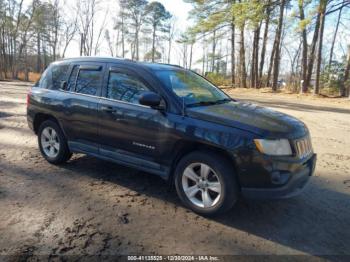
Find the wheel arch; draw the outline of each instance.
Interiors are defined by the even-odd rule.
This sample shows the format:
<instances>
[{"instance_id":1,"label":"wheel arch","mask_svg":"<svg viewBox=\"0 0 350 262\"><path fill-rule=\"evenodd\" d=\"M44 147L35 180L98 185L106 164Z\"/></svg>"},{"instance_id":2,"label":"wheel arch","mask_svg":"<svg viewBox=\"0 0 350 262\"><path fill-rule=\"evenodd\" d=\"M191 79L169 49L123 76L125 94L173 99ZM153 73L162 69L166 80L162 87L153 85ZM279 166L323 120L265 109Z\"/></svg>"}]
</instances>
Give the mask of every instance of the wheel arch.
<instances>
[{"instance_id":1,"label":"wheel arch","mask_svg":"<svg viewBox=\"0 0 350 262\"><path fill-rule=\"evenodd\" d=\"M59 122L55 117L49 114L41 113L37 113L34 118L33 125L35 134L39 134L38 133L40 126L43 122L47 120L51 120L58 124L62 131L63 131Z\"/></svg>"},{"instance_id":2,"label":"wheel arch","mask_svg":"<svg viewBox=\"0 0 350 262\"><path fill-rule=\"evenodd\" d=\"M174 183L174 175L176 167L180 160L185 156L193 152L198 151L213 153L219 155L224 158L231 164L233 169L237 172L237 168L234 156L225 150L221 148L216 146L198 142L185 141L181 141L176 144L176 145L174 149L175 155L173 158L171 165L169 177L169 182L172 186ZM237 177L236 176L238 184L239 183L238 176Z\"/></svg>"}]
</instances>

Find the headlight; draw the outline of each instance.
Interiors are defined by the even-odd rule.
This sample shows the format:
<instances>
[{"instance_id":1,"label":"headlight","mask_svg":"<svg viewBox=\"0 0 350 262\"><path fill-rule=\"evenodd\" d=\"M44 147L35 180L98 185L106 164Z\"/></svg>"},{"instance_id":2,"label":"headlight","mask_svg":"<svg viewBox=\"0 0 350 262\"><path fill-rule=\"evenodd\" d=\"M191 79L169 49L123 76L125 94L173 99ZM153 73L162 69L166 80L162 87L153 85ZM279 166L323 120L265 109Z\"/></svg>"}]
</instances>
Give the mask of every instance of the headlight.
<instances>
[{"instance_id":1,"label":"headlight","mask_svg":"<svg viewBox=\"0 0 350 262\"><path fill-rule=\"evenodd\" d=\"M254 139L255 144L259 151L264 154L268 155L277 156L285 156L292 155L292 152L290 144L288 140L288 139L269 140L267 139Z\"/></svg>"}]
</instances>

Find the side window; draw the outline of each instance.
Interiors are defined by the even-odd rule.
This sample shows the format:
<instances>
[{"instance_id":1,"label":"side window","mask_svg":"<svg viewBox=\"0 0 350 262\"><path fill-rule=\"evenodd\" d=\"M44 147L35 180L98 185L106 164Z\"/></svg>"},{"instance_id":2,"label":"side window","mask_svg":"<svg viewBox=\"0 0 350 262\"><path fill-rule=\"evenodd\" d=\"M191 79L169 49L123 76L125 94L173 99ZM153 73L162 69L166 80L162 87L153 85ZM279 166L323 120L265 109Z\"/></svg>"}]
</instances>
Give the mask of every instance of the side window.
<instances>
[{"instance_id":1,"label":"side window","mask_svg":"<svg viewBox=\"0 0 350 262\"><path fill-rule=\"evenodd\" d=\"M50 76L51 76L50 72L50 68L47 68L43 73L40 79L38 84L39 88L49 89L50 87L51 81Z\"/></svg>"},{"instance_id":2,"label":"side window","mask_svg":"<svg viewBox=\"0 0 350 262\"><path fill-rule=\"evenodd\" d=\"M149 89L139 80L135 77L124 73L110 72L108 83L107 93L107 97L112 99L119 100L131 103L138 104L138 102L140 95L143 91L148 91Z\"/></svg>"},{"instance_id":3,"label":"side window","mask_svg":"<svg viewBox=\"0 0 350 262\"><path fill-rule=\"evenodd\" d=\"M61 85L61 81L65 80L65 79L69 66L68 64L62 64L60 65L54 65L52 69L52 89L59 89Z\"/></svg>"},{"instance_id":4,"label":"side window","mask_svg":"<svg viewBox=\"0 0 350 262\"><path fill-rule=\"evenodd\" d=\"M75 92L85 94L92 95L96 95L99 87L101 83L102 75L102 71L90 70L80 70L79 73L76 84Z\"/></svg>"},{"instance_id":5,"label":"side window","mask_svg":"<svg viewBox=\"0 0 350 262\"><path fill-rule=\"evenodd\" d=\"M74 91L75 83L79 69L79 66L75 65L77 66L74 66L68 81L67 85L67 89L65 90L70 91L72 91L70 92Z\"/></svg>"}]
</instances>

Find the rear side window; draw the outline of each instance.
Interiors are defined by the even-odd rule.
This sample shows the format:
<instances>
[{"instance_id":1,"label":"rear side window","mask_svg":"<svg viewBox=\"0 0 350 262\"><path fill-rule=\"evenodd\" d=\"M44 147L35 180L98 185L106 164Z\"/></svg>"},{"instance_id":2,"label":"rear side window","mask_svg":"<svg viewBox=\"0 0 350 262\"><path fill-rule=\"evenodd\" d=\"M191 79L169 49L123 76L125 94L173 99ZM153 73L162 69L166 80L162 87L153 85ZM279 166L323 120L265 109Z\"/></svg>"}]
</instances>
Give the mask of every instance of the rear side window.
<instances>
[{"instance_id":1,"label":"rear side window","mask_svg":"<svg viewBox=\"0 0 350 262\"><path fill-rule=\"evenodd\" d=\"M52 89L59 89L61 85L61 82L65 80L66 79L66 75L68 71L69 65L67 64L62 64L60 65L54 65L52 68Z\"/></svg>"},{"instance_id":2,"label":"rear side window","mask_svg":"<svg viewBox=\"0 0 350 262\"><path fill-rule=\"evenodd\" d=\"M93 95L97 95L97 91L101 83L102 75L102 71L90 70L84 70L79 70L79 74L77 79L76 84L75 92L83 94Z\"/></svg>"},{"instance_id":3,"label":"rear side window","mask_svg":"<svg viewBox=\"0 0 350 262\"><path fill-rule=\"evenodd\" d=\"M50 70L49 68L45 70L41 76L40 80L39 81L38 86L39 88L50 89L51 85L51 79L50 75L51 76Z\"/></svg>"},{"instance_id":4,"label":"rear side window","mask_svg":"<svg viewBox=\"0 0 350 262\"><path fill-rule=\"evenodd\" d=\"M124 73L110 72L107 91L107 97L116 100L124 101L130 103L139 104L139 98L142 92L149 90L142 82L135 77Z\"/></svg>"}]
</instances>

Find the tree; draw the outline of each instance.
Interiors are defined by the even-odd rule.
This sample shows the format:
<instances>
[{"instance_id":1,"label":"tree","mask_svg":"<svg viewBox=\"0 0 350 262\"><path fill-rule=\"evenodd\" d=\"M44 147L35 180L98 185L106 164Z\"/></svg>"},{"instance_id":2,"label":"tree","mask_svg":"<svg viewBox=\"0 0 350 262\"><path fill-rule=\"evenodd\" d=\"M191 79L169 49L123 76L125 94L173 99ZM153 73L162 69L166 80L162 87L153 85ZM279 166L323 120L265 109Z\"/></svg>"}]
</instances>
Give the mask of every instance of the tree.
<instances>
[{"instance_id":1,"label":"tree","mask_svg":"<svg viewBox=\"0 0 350 262\"><path fill-rule=\"evenodd\" d=\"M317 44L319 32L320 22L320 14L321 13L317 12L317 16L315 24L314 32L311 45L309 50L308 64L306 81L305 86L310 86L311 78L313 71L313 67L315 59L316 44Z\"/></svg>"},{"instance_id":2,"label":"tree","mask_svg":"<svg viewBox=\"0 0 350 262\"><path fill-rule=\"evenodd\" d=\"M125 49L126 43L125 45L126 40L126 36L128 33L127 26L125 25L127 18L127 14L122 4L120 7L120 10L118 14L118 17L115 22L114 29L118 31L118 35L120 31L121 38L120 42L117 42L117 45L121 44L122 52L122 57L125 58L126 52L126 47Z\"/></svg>"},{"instance_id":3,"label":"tree","mask_svg":"<svg viewBox=\"0 0 350 262\"><path fill-rule=\"evenodd\" d=\"M342 83L341 84L340 94L341 96L345 96L348 95L349 99L350 97L350 83L349 79L350 75L350 44L348 47L348 52L346 61L345 65L344 78ZM348 86L347 90L346 87L346 86ZM347 94L346 93L347 91Z\"/></svg>"},{"instance_id":4,"label":"tree","mask_svg":"<svg viewBox=\"0 0 350 262\"><path fill-rule=\"evenodd\" d=\"M340 9L339 10L337 21L334 34L333 36L330 52L330 54L328 66L331 66L334 50L334 47L338 31L340 22L341 20L342 11L345 6L346 5L342 5ZM345 2L345 1L346 0L342 1Z\"/></svg>"},{"instance_id":5,"label":"tree","mask_svg":"<svg viewBox=\"0 0 350 262\"><path fill-rule=\"evenodd\" d=\"M266 49L266 46L268 38L268 34L270 22L271 11L272 9L271 4L271 0L268 0L265 10L265 25L263 39L261 54L259 72L259 87L263 86L262 85L262 78L264 66Z\"/></svg>"},{"instance_id":6,"label":"tree","mask_svg":"<svg viewBox=\"0 0 350 262\"><path fill-rule=\"evenodd\" d=\"M216 46L221 39L216 35L219 35L221 30L224 30L225 28L229 28L230 34L231 50L230 54L231 58L231 85L234 86L235 82L235 31L236 27L235 22L235 17L233 13L233 7L236 2L235 0L209 0L205 1L189 0L185 0L193 5L193 10L191 11L191 15L196 21L195 31L201 35L201 38L205 38L206 33L212 34L211 41L212 39L212 53L208 56L203 55L202 62L202 68L204 71L204 66L206 63L205 59L211 58L211 70L218 69L218 67L214 65L217 64Z\"/></svg>"},{"instance_id":7,"label":"tree","mask_svg":"<svg viewBox=\"0 0 350 262\"><path fill-rule=\"evenodd\" d=\"M176 20L173 16L171 20L167 25L167 27L166 31L168 32L166 38L168 42L168 54L167 63L170 64L171 60L171 53L172 43L175 35L176 29Z\"/></svg>"},{"instance_id":8,"label":"tree","mask_svg":"<svg viewBox=\"0 0 350 262\"><path fill-rule=\"evenodd\" d=\"M306 82L307 74L307 60L308 48L307 37L306 26L309 21L305 19L304 6L304 0L298 0L298 4L299 12L300 19L299 28L301 32L302 44L302 80L301 93L303 93L307 92L308 87Z\"/></svg>"},{"instance_id":9,"label":"tree","mask_svg":"<svg viewBox=\"0 0 350 262\"><path fill-rule=\"evenodd\" d=\"M144 55L145 62L146 61L152 61L152 62L156 61L160 61L162 57L162 54L156 50L155 50L153 54L152 50L148 52Z\"/></svg>"},{"instance_id":10,"label":"tree","mask_svg":"<svg viewBox=\"0 0 350 262\"><path fill-rule=\"evenodd\" d=\"M317 54L316 73L316 79L314 91L314 94L319 94L320 88L320 76L322 60L322 56L323 38L324 26L325 22L327 3L328 5L328 0L320 0L319 9L320 19L319 34L318 47Z\"/></svg>"},{"instance_id":11,"label":"tree","mask_svg":"<svg viewBox=\"0 0 350 262\"><path fill-rule=\"evenodd\" d=\"M251 87L257 88L258 86L258 72L259 52L259 46L260 34L261 24L260 24L254 29L253 48L252 56L251 69Z\"/></svg>"},{"instance_id":12,"label":"tree","mask_svg":"<svg viewBox=\"0 0 350 262\"><path fill-rule=\"evenodd\" d=\"M240 81L241 87L246 88L247 86L246 81L247 75L246 70L245 53L244 34L244 23L240 28L240 49L239 53L240 61Z\"/></svg>"},{"instance_id":13,"label":"tree","mask_svg":"<svg viewBox=\"0 0 350 262\"><path fill-rule=\"evenodd\" d=\"M193 47L196 41L196 35L190 30L188 30L180 35L176 42L183 45L183 64L185 68L189 68L190 69L192 68L193 52ZM189 62L188 59L188 46L189 48Z\"/></svg>"},{"instance_id":14,"label":"tree","mask_svg":"<svg viewBox=\"0 0 350 262\"><path fill-rule=\"evenodd\" d=\"M61 55L64 59L66 51L69 45L76 35L76 34L78 30L78 19L76 15L73 19L67 18L67 17L62 19L62 26L63 30L61 38L61 42L63 43L63 50Z\"/></svg>"},{"instance_id":15,"label":"tree","mask_svg":"<svg viewBox=\"0 0 350 262\"><path fill-rule=\"evenodd\" d=\"M167 30L166 22L171 18L171 15L160 2L152 2L146 6L146 15L147 13L146 20L147 24L151 26L152 30L152 62L156 61L155 60L155 53L156 49L155 44L158 31L159 32L166 32Z\"/></svg>"},{"instance_id":16,"label":"tree","mask_svg":"<svg viewBox=\"0 0 350 262\"><path fill-rule=\"evenodd\" d=\"M59 36L59 32L61 25L61 17L59 7L59 0L54 0L53 3L50 3L51 8L51 12L50 12L52 15L50 20L48 20L52 22L49 24L51 28L50 28L49 32L51 32L50 37L50 41L49 41L52 48L53 61L54 60L56 60L57 56L57 52Z\"/></svg>"},{"instance_id":17,"label":"tree","mask_svg":"<svg viewBox=\"0 0 350 262\"><path fill-rule=\"evenodd\" d=\"M234 18L232 15L231 24L231 86L234 87L236 82L235 79L235 23ZM232 3L233 5L235 2L235 0L233 0Z\"/></svg>"},{"instance_id":18,"label":"tree","mask_svg":"<svg viewBox=\"0 0 350 262\"><path fill-rule=\"evenodd\" d=\"M274 58L273 75L272 90L275 91L277 90L278 78L280 66L280 47L282 30L283 22L283 18L286 1L287 0L281 0L280 7L279 20L276 34L274 46L275 52Z\"/></svg>"},{"instance_id":19,"label":"tree","mask_svg":"<svg viewBox=\"0 0 350 262\"><path fill-rule=\"evenodd\" d=\"M133 35L133 44L135 47L135 60L139 60L140 55L139 54L139 36L141 29L142 26L145 20L145 16L147 11L146 7L147 5L147 1L145 0L119 0L119 1L121 8L126 16L127 20L126 21L130 30L130 32L129 33Z\"/></svg>"},{"instance_id":20,"label":"tree","mask_svg":"<svg viewBox=\"0 0 350 262\"><path fill-rule=\"evenodd\" d=\"M79 30L81 38L80 47L80 55L92 56L92 54L95 37L94 32L95 34L95 18L98 11L98 4L97 0L83 0L77 2L76 10L78 14Z\"/></svg>"}]
</instances>

